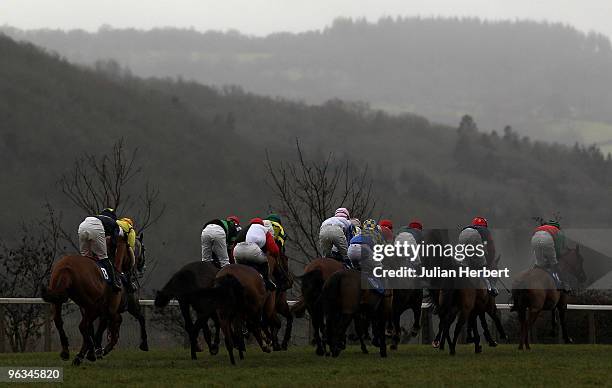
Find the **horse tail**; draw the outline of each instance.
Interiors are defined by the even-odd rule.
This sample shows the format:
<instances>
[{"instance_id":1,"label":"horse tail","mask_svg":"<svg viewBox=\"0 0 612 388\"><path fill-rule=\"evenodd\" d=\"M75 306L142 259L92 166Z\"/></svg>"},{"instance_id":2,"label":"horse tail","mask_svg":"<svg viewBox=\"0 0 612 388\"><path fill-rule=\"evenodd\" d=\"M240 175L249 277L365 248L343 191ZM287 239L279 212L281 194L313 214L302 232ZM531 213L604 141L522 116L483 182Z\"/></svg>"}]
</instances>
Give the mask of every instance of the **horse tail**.
<instances>
[{"instance_id":1,"label":"horse tail","mask_svg":"<svg viewBox=\"0 0 612 388\"><path fill-rule=\"evenodd\" d=\"M46 303L58 304L65 303L68 299L68 290L71 285L71 280L68 271L60 270L54 277L53 273L50 282L50 288L43 284L42 283L40 289L42 298Z\"/></svg>"},{"instance_id":2,"label":"horse tail","mask_svg":"<svg viewBox=\"0 0 612 388\"><path fill-rule=\"evenodd\" d=\"M245 292L244 288L237 278L231 274L227 274L215 280L215 286L206 293L215 297L215 301L218 306L232 306L232 310L239 311L243 311L246 305Z\"/></svg>"}]
</instances>

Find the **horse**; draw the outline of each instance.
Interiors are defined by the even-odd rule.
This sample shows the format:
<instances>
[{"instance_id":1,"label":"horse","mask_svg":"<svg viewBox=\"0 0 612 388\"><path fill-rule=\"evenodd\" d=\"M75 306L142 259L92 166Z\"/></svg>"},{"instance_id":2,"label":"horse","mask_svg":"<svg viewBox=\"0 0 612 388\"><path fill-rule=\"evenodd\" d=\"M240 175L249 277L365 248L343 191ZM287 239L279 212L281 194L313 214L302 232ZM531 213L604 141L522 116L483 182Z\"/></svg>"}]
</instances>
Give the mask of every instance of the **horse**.
<instances>
[{"instance_id":1,"label":"horse","mask_svg":"<svg viewBox=\"0 0 612 388\"><path fill-rule=\"evenodd\" d=\"M140 304L138 291L124 287L122 291L122 300L118 311L119 315L127 311L131 315L138 321L140 329L140 335L141 341L139 347L140 351L149 351L145 320L142 307ZM135 263L130 263L124 260L120 271L125 274L132 273L131 279L135 274L135 269L144 267L145 256L144 255L145 249L143 241L143 236L141 233L136 240L135 244L134 253ZM98 328L94 336L95 347L95 351L98 358L107 355L113 348L109 346L102 348L102 336L108 325L108 321L102 317L100 317ZM132 287L130 284L126 287Z\"/></svg>"},{"instance_id":2,"label":"horse","mask_svg":"<svg viewBox=\"0 0 612 388\"><path fill-rule=\"evenodd\" d=\"M550 273L540 267L534 267L519 274L513 283L512 289L513 305L512 311L517 311L521 326L519 346L519 350L525 349L530 350L529 337L529 331L542 310L558 310L564 343L573 343L572 339L568 336L566 322L567 300L567 293L559 291ZM559 276L566 281L571 280L575 283L580 284L584 283L587 278L583 268L583 258L580 252L580 246L576 245L575 249L568 249L559 259Z\"/></svg>"},{"instance_id":3,"label":"horse","mask_svg":"<svg viewBox=\"0 0 612 388\"><path fill-rule=\"evenodd\" d=\"M393 292L392 308L391 329L392 327L391 338L392 342L390 346L391 350L397 350L401 337L401 327L400 322L401 316L405 311L409 309L413 311L414 322L410 332L411 337L415 337L418 333L420 329L421 313L423 298L423 289L419 288L420 289L394 289Z\"/></svg>"},{"instance_id":4,"label":"horse","mask_svg":"<svg viewBox=\"0 0 612 388\"><path fill-rule=\"evenodd\" d=\"M168 281L161 290L156 293L155 306L161 309L168 305L171 299L177 299L184 321L184 327L190 339L191 358L196 361L199 349L197 341L200 329L203 331L204 337L211 355L216 355L219 350L219 342L220 325L216 314L214 302L211 296L202 294L200 290L209 289L214 286L215 277L219 271L218 267L211 262L198 261L187 264L177 271ZM208 323L209 319L213 321L215 326L214 340L212 340ZM197 318L194 324L191 315L191 307L196 312Z\"/></svg>"},{"instance_id":5,"label":"horse","mask_svg":"<svg viewBox=\"0 0 612 388\"><path fill-rule=\"evenodd\" d=\"M261 275L251 266L240 264L230 264L223 267L216 275L213 288L199 291L203 295L214 297L214 302L224 336L225 345L232 365L236 365L233 351L234 347L238 348L240 360L244 358L243 353L246 349L242 332L242 325L245 324L247 328L254 336L262 350L267 353L272 352L262 336L262 317L265 325L271 330L272 339L274 343L277 331L280 326L275 309L275 292L267 291ZM274 269L270 267L270 273L273 273Z\"/></svg>"},{"instance_id":6,"label":"horse","mask_svg":"<svg viewBox=\"0 0 612 388\"><path fill-rule=\"evenodd\" d=\"M101 317L109 321L110 339L109 345L111 349L118 341L121 316L118 312L122 297L122 292L113 292L112 288L103 277L103 272L93 258L77 255L65 255L53 265L49 285L41 285L41 296L44 301L52 304L53 319L60 338L62 349L60 353L61 360L69 360L69 348L68 338L63 327L63 321L61 315L62 305L70 299L80 307L82 317L79 327L83 340L82 347L73 361L73 365L79 366L85 357L90 361L96 361L93 321ZM119 261L127 253L127 241L126 236L120 236L118 240L116 251Z\"/></svg>"},{"instance_id":7,"label":"horse","mask_svg":"<svg viewBox=\"0 0 612 388\"><path fill-rule=\"evenodd\" d=\"M291 337L293 321L293 314L287 302L287 290L291 289L293 285L293 276L289 270L287 256L283 253L281 253L278 261L278 265L275 265L271 273L276 282L277 288L275 298L275 307L276 313L284 317L286 321L286 325L283 340L279 348L275 348L274 350L287 350ZM278 343L277 339L274 343Z\"/></svg>"},{"instance_id":8,"label":"horse","mask_svg":"<svg viewBox=\"0 0 612 388\"><path fill-rule=\"evenodd\" d=\"M375 290L362 287L362 276L366 275L356 270L337 271L325 282L321 296L321 301L325 318L327 337L332 357L337 357L340 353L342 348L341 344L348 326L353 318L355 322L355 329L360 341L362 353L368 353L367 349L363 340L364 323L368 321L372 322L373 336L378 342L380 356L384 358L387 354L385 332L385 323L390 312L385 308L391 304L385 302L392 293L388 289L383 295Z\"/></svg>"},{"instance_id":9,"label":"horse","mask_svg":"<svg viewBox=\"0 0 612 388\"><path fill-rule=\"evenodd\" d=\"M322 307L320 302L320 298L325 282L335 273L345 269L343 263L330 258L316 258L307 264L302 275L297 277L301 282L301 295L297 303L292 308L292 312L298 317L302 317L305 311L308 311L313 328L313 334L317 355L323 356L325 352L321 336L324 326L324 316Z\"/></svg>"}]
</instances>

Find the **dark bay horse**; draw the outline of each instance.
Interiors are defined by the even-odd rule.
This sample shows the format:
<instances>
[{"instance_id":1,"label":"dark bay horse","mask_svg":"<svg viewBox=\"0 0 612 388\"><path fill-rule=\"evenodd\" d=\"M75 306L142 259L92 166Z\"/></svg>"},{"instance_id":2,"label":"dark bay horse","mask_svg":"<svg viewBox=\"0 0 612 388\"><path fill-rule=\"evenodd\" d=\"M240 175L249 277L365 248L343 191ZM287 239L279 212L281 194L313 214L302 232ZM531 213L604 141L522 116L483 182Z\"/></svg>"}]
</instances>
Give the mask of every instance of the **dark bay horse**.
<instances>
[{"instance_id":1,"label":"dark bay horse","mask_svg":"<svg viewBox=\"0 0 612 388\"><path fill-rule=\"evenodd\" d=\"M41 295L43 300L52 304L54 322L59 334L62 348L60 356L64 361L69 359L68 339L63 327L63 321L61 317L62 305L70 299L80 307L82 317L79 327L83 340L82 347L73 361L73 365L80 365L85 357L91 361L96 361L94 338L94 329L93 324L96 319L102 317L108 320L110 333L110 347L114 346L118 340L121 317L118 311L122 296L122 292L113 292L111 287L103 277L101 269L92 258L76 255L67 255L58 260L53 266L48 287L41 284ZM116 256L122 256L126 254L127 242L125 237L118 237Z\"/></svg>"},{"instance_id":2,"label":"dark bay horse","mask_svg":"<svg viewBox=\"0 0 612 388\"><path fill-rule=\"evenodd\" d=\"M149 351L145 319L139 297L139 290L134 290L126 288L131 286L125 285L122 290L122 299L117 313L121 314L127 311L131 315L137 320L139 324L141 341L139 347L141 351ZM144 254L145 250L143 242L142 233L136 240L134 249L135 263L129 263L127 259L122 261L122 267L120 271L125 274L132 273L131 279L135 279L135 268L141 268L144 264ZM98 358L108 354L113 349L109 345L102 349L102 340L103 334L107 328L108 322L104 317L100 317L98 328L94 336L96 354Z\"/></svg>"},{"instance_id":3,"label":"dark bay horse","mask_svg":"<svg viewBox=\"0 0 612 388\"><path fill-rule=\"evenodd\" d=\"M304 274L296 278L301 279L301 295L297 303L292 309L293 313L298 317L302 317L305 311L308 311L313 328L313 335L316 347L316 355L324 356L325 352L321 336L324 326L324 316L320 298L325 282L335 273L345 269L344 265L340 262L336 260L328 258L318 258L311 261L304 269Z\"/></svg>"},{"instance_id":4,"label":"dark bay horse","mask_svg":"<svg viewBox=\"0 0 612 388\"><path fill-rule=\"evenodd\" d=\"M340 354L344 337L349 324L353 319L355 323L355 328L361 344L361 349L364 354L368 352L363 339L364 330L367 322L372 322L373 336L377 341L381 358L387 356L385 333L385 324L391 313L391 303L390 298L392 293L389 289L383 294L371 289L362 288L362 276L366 275L356 270L336 271L325 283L321 296L321 301L325 318L326 331L332 357L336 357Z\"/></svg>"},{"instance_id":5,"label":"dark bay horse","mask_svg":"<svg viewBox=\"0 0 612 388\"><path fill-rule=\"evenodd\" d=\"M519 274L513 283L512 289L513 303L512 311L517 311L521 325L519 349L530 349L529 338L529 331L542 310L558 310L563 338L566 343L571 343L572 341L567 332L566 318L567 304L567 293L559 290L552 277L547 271L541 268L534 267ZM562 280L578 285L585 282L587 278L583 268L583 258L580 253L580 248L578 244L575 249L568 249L559 259L559 275Z\"/></svg>"},{"instance_id":6,"label":"dark bay horse","mask_svg":"<svg viewBox=\"0 0 612 388\"><path fill-rule=\"evenodd\" d=\"M277 286L275 298L275 312L285 318L286 323L284 335L281 346L273 349L275 350L287 350L291 337L293 322L293 314L287 301L287 290L291 289L293 285L293 276L289 270L288 257L282 252L276 265L273 265L271 274ZM278 340L272 342L278 344ZM277 336L278 331L274 334Z\"/></svg>"},{"instance_id":7,"label":"dark bay horse","mask_svg":"<svg viewBox=\"0 0 612 388\"><path fill-rule=\"evenodd\" d=\"M392 333L391 337L392 343L390 347L392 350L396 350L401 339L401 326L400 324L401 316L405 311L409 309L413 311L414 322L410 334L413 338L417 335L420 329L423 298L423 289L393 289L392 312L392 317L390 322L392 327Z\"/></svg>"},{"instance_id":8,"label":"dark bay horse","mask_svg":"<svg viewBox=\"0 0 612 388\"><path fill-rule=\"evenodd\" d=\"M191 359L197 359L196 353L199 349L197 339L201 329L211 355L217 355L219 348L219 340L220 325L216 314L214 301L211 295L200 292L201 290L210 289L214 286L215 278L219 270L212 262L197 261L187 264L176 272L156 295L155 306L161 308L167 306L171 299L177 299L184 321L184 327L190 339L191 351ZM215 334L213 341L208 324L209 319L213 321L215 326ZM194 324L191 315L191 307L196 312L197 318Z\"/></svg>"}]
</instances>

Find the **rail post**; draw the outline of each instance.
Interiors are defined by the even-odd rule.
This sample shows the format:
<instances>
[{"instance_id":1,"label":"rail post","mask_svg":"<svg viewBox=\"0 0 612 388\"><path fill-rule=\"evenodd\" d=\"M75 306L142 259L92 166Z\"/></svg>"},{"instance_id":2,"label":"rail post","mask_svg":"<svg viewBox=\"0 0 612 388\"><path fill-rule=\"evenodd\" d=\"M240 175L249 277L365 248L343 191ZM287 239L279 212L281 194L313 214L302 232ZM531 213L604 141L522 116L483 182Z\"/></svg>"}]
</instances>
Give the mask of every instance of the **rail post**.
<instances>
[{"instance_id":1,"label":"rail post","mask_svg":"<svg viewBox=\"0 0 612 388\"><path fill-rule=\"evenodd\" d=\"M595 316L595 312L591 310L592 311L588 311L587 315L588 319L588 339L590 344L595 344L596 342L596 331Z\"/></svg>"},{"instance_id":2,"label":"rail post","mask_svg":"<svg viewBox=\"0 0 612 388\"><path fill-rule=\"evenodd\" d=\"M51 326L52 310L52 306L48 306L47 313L44 319L45 319L44 324L44 331L43 335L44 339L43 338L44 344L44 351L46 352L50 352L51 350L52 345Z\"/></svg>"}]
</instances>

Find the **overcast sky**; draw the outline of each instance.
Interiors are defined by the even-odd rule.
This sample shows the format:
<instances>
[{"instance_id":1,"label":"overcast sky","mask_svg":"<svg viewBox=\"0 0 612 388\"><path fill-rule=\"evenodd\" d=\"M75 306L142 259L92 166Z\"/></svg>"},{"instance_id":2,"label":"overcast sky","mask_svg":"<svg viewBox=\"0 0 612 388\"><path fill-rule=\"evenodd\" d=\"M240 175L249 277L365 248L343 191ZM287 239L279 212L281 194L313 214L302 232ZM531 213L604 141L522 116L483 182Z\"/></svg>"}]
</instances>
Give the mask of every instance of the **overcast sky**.
<instances>
[{"instance_id":1,"label":"overcast sky","mask_svg":"<svg viewBox=\"0 0 612 388\"><path fill-rule=\"evenodd\" d=\"M373 21L382 16L412 15L431 16L477 16L489 19L521 19L544 20L568 23L584 31L595 30L612 37L612 0L242 0L14 0L0 0L0 25L5 24L25 29L41 28L82 29L93 31L105 23L117 28L130 27L145 29L162 26L189 27L204 31L211 29L219 30L236 29L247 34L262 35L278 31L302 31L322 28L338 16L363 17Z\"/></svg>"}]
</instances>

